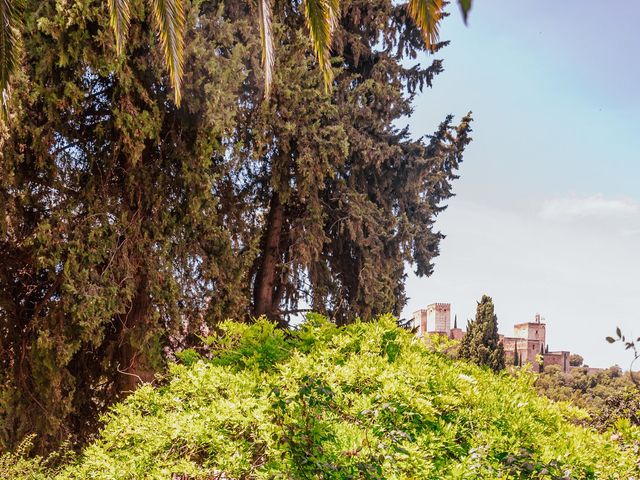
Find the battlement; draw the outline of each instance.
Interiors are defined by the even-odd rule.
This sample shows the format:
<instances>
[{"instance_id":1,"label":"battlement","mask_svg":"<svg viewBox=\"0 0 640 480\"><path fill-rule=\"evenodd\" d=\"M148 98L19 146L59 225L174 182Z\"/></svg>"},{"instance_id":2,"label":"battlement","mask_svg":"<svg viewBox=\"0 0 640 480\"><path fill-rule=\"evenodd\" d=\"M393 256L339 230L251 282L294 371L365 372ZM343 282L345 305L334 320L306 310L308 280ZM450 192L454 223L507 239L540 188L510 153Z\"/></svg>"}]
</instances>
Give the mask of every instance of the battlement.
<instances>
[{"instance_id":1,"label":"battlement","mask_svg":"<svg viewBox=\"0 0 640 480\"><path fill-rule=\"evenodd\" d=\"M514 324L514 328L517 327L521 327L540 326L546 326L546 323L530 322L524 322L520 323Z\"/></svg>"},{"instance_id":2,"label":"battlement","mask_svg":"<svg viewBox=\"0 0 640 480\"><path fill-rule=\"evenodd\" d=\"M423 336L430 333L440 333L449 336L451 331L450 320L451 303L434 303L427 306L426 309L421 309L415 312L412 317L412 328L416 329L419 336Z\"/></svg>"},{"instance_id":3,"label":"battlement","mask_svg":"<svg viewBox=\"0 0 640 480\"><path fill-rule=\"evenodd\" d=\"M427 309L433 308L437 310L450 310L451 306L451 304L449 303L434 303L427 306Z\"/></svg>"},{"instance_id":4,"label":"battlement","mask_svg":"<svg viewBox=\"0 0 640 480\"><path fill-rule=\"evenodd\" d=\"M542 323L531 322L527 322L514 325L514 336L520 338L528 340L533 340L538 341L545 344L546 340L546 325Z\"/></svg>"}]
</instances>

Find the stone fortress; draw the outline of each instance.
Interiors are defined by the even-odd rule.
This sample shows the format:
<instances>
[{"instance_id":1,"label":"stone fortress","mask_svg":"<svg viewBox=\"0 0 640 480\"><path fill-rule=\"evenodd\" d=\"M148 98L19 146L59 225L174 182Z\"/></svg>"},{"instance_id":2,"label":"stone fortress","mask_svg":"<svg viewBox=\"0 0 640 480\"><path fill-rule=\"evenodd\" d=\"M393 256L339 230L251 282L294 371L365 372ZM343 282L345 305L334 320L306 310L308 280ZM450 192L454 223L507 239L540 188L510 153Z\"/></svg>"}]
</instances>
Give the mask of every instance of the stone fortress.
<instances>
[{"instance_id":1,"label":"stone fortress","mask_svg":"<svg viewBox=\"0 0 640 480\"><path fill-rule=\"evenodd\" d=\"M507 366L515 364L515 356L518 355L518 365L530 364L532 369L537 372L541 370L537 355L542 355L544 366L557 365L561 371L567 373L570 369L569 361L570 351L549 351L546 341L546 325L540 315L536 313L534 321L515 324L513 336L509 337L500 334L500 340L504 347ZM457 318L455 318L453 328L451 326L451 303L435 303L415 312L411 319L411 326L421 338L434 334L444 335L454 340L460 340L466 333L457 324Z\"/></svg>"}]
</instances>

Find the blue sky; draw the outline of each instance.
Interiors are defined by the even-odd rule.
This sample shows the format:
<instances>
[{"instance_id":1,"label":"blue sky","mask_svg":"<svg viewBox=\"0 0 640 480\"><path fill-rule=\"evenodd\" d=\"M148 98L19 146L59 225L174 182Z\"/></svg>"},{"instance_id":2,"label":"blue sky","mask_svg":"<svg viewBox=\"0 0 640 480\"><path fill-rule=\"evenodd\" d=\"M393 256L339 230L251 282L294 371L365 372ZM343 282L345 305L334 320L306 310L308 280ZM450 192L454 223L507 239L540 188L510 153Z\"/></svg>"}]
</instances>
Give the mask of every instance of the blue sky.
<instances>
[{"instance_id":1,"label":"blue sky","mask_svg":"<svg viewBox=\"0 0 640 480\"><path fill-rule=\"evenodd\" d=\"M509 334L514 323L531 319L537 311L546 318L550 349L567 349L582 354L591 366L605 366L617 363L626 366L629 354L603 341L618 325L640 337L640 136L637 131L640 120L640 61L640 34L636 25L640 16L640 2L623 0L604 2L571 0L557 1L476 0L466 28L454 4L449 7L452 15L443 22L441 36L453 43L436 55L444 60L445 72L436 78L433 89L418 96L414 113L408 121L415 136L431 132L448 112L459 116L472 109L474 116L474 140L468 149L448 209L439 217L437 225L446 236L432 277L423 280L410 276L406 289L410 298L404 316L431 302L450 302L461 323L474 314L475 302L484 292L494 297L501 330Z\"/></svg>"}]
</instances>

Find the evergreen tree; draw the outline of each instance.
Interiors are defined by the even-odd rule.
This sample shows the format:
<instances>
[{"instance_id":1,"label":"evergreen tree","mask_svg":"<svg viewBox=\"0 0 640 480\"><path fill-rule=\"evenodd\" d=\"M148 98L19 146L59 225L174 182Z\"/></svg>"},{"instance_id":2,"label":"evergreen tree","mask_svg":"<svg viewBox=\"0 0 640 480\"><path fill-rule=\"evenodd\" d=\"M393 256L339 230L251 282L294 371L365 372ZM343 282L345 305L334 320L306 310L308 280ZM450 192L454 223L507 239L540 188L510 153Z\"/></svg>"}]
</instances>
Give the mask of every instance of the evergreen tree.
<instances>
[{"instance_id":1,"label":"evergreen tree","mask_svg":"<svg viewBox=\"0 0 640 480\"><path fill-rule=\"evenodd\" d=\"M502 344L499 340L497 317L494 312L494 306L491 297L484 294L477 306L475 320L469 323L465 337L463 337L458 354L460 358L468 360L480 365L485 365L497 372L505 368L505 357L504 348Z\"/></svg>"},{"instance_id":2,"label":"evergreen tree","mask_svg":"<svg viewBox=\"0 0 640 480\"><path fill-rule=\"evenodd\" d=\"M395 127L402 117L411 113L414 95L424 87L430 87L435 76L443 70L439 59L424 67L406 61L427 50L416 26L407 20L406 6L389 1L358 0L344 4L343 17L334 34L336 79L332 95L324 94L319 76L310 70L314 55L301 59L299 53L305 44L303 21L288 12L288 2L274 9L277 20L288 25L281 32L296 30L301 34L277 39L279 54L270 108L256 107L256 112L249 115L251 137L244 139L247 175L254 180L247 185L263 218L258 257L251 272L254 316L264 314L285 324L287 314L298 312L302 301L340 323L359 316L365 319L387 311L398 315L405 303L404 284L406 263L413 263L418 276L430 275L442 234L434 229L435 216L444 209L443 201L452 195L451 186L469 138L471 117L465 116L457 126L448 116L431 136L415 140L409 136L408 129ZM312 85L314 89L303 89L299 85ZM446 45L440 42L434 52Z\"/></svg>"},{"instance_id":3,"label":"evergreen tree","mask_svg":"<svg viewBox=\"0 0 640 480\"><path fill-rule=\"evenodd\" d=\"M514 366L520 366L519 355L517 348L517 340L514 345Z\"/></svg>"},{"instance_id":4,"label":"evergreen tree","mask_svg":"<svg viewBox=\"0 0 640 480\"><path fill-rule=\"evenodd\" d=\"M93 429L99 412L141 381L151 381L173 343L197 331L203 318L242 317L247 310L246 273L255 253L249 248L238 248L237 239L245 227L234 219L241 216L231 184L234 162L226 153L234 147L238 98L248 82L245 41L258 45L245 21L203 15L189 33L186 80L182 108L174 108L161 56L154 53L155 32L143 18L132 18L127 55L115 56L103 1L79 0L61 8L55 0L26 2L24 74L15 78L9 118L0 128L0 449L13 446L25 435L37 431L39 447L67 438L75 441ZM195 5L188 13L192 21L199 12ZM201 8L216 11L218 7L208 5Z\"/></svg>"}]
</instances>

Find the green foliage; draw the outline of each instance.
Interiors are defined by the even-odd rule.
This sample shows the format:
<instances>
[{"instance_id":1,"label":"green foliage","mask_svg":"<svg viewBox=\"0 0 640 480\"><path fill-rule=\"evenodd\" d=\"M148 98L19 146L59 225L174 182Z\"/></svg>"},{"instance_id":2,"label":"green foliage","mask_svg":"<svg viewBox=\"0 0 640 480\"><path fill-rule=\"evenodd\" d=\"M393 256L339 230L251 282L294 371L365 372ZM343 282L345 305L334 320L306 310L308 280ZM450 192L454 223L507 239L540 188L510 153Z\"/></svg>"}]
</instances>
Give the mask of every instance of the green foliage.
<instances>
[{"instance_id":1,"label":"green foliage","mask_svg":"<svg viewBox=\"0 0 640 480\"><path fill-rule=\"evenodd\" d=\"M0 478L5 479L44 480L49 480L60 471L56 466L67 464L75 461L73 452L67 449L67 445L62 445L57 452L50 454L47 458L37 455L32 455L34 435L29 435L20 443L14 451L8 452L0 453Z\"/></svg>"},{"instance_id":2,"label":"green foliage","mask_svg":"<svg viewBox=\"0 0 640 480\"><path fill-rule=\"evenodd\" d=\"M478 302L475 321L469 322L466 335L462 339L459 351L460 358L469 360L479 365L485 365L497 372L505 368L505 357L504 348L499 339L497 317L494 313L494 306L491 298L483 294L482 300Z\"/></svg>"},{"instance_id":3,"label":"green foliage","mask_svg":"<svg viewBox=\"0 0 640 480\"><path fill-rule=\"evenodd\" d=\"M640 392L640 377L637 377L637 372L634 372L634 363L640 359L640 337L634 340L633 337L628 338L624 335L619 327L616 327L616 338L608 336L606 338L607 342L612 343L621 342L624 346L625 350L630 350L632 353L632 359L629 367L630 377L634 384Z\"/></svg>"},{"instance_id":4,"label":"green foliage","mask_svg":"<svg viewBox=\"0 0 640 480\"><path fill-rule=\"evenodd\" d=\"M228 366L233 369L254 369L265 370L290 356L290 347L285 338L286 332L264 318L260 318L252 325L238 323L230 321L223 322L219 327L220 331L219 335L207 338L207 342L214 351L212 363L223 366Z\"/></svg>"},{"instance_id":5,"label":"green foliage","mask_svg":"<svg viewBox=\"0 0 640 480\"><path fill-rule=\"evenodd\" d=\"M126 60L113 55L106 3L96 0L75 0L64 3L27 1L25 18L24 55L25 76L15 77L12 117L0 130L0 448L14 448L30 432L38 432L35 447L39 450L68 438L76 442L94 429L97 416L108 404L135 387L138 377L148 380L164 365L164 352L194 333L207 321L246 313L245 275L254 258L251 241L243 252L232 246L240 224L227 225L218 212L228 211L236 199L221 193L235 162L224 154L236 144L229 134L234 130L237 100L247 80L245 59L252 40L249 24L211 15L199 19L197 29L191 30L186 56L189 66L182 111L172 105L162 59L148 53L155 40L154 30L133 9ZM200 12L196 4L187 12L193 20ZM209 47L214 42L224 54Z\"/></svg>"},{"instance_id":6,"label":"green foliage","mask_svg":"<svg viewBox=\"0 0 640 480\"><path fill-rule=\"evenodd\" d=\"M302 20L282 6L274 8L273 29L278 49L273 91L268 107L262 104L243 115L245 132L258 132L246 136L241 155L246 186L239 191L245 203L266 214L258 239L261 248L251 273L254 316L265 315L286 325L287 312L297 312L302 301L340 323L388 312L399 314L406 300L404 294L405 266L412 263L418 276L430 275L442 235L434 227L435 215L443 209L442 201L449 199L465 147L470 142L471 118L469 114L456 123L448 116L432 134L418 139L411 138L407 128L398 127L411 112L416 92L430 86L443 66L439 59L423 65L410 61L426 49L418 27L407 19L406 7L390 1L357 0L344 5L335 29L332 64L335 76L333 93L323 92L314 55L299 55L310 48ZM324 14L330 16L331 2L325 2Z\"/></svg>"},{"instance_id":7,"label":"green foliage","mask_svg":"<svg viewBox=\"0 0 640 480\"><path fill-rule=\"evenodd\" d=\"M153 0L150 5L164 53L164 58L174 90L174 101L179 107L184 73L185 15L185 2L181 0L166 2ZM332 43L332 34L340 14L340 2L336 0L328 2L313 0L302 0L303 8L311 42L316 53L318 63L325 79L325 86L329 87L334 77L329 60ZM22 26L21 18L22 0L5 0L0 5L0 88L1 106L3 115L10 77L17 68L19 52L19 30ZM441 0L416 1L410 0L409 10L415 22L421 29L427 43L427 47L431 47L438 39L438 23L444 15L443 8L445 3ZM273 74L274 54L273 38L271 34L271 3L266 0L259 0L258 5L258 13L264 71L265 97L268 98ZM132 6L130 0L109 0L110 24L114 32L117 54L122 54L128 34ZM466 24L471 5L471 0L460 0L459 4Z\"/></svg>"},{"instance_id":8,"label":"green foliage","mask_svg":"<svg viewBox=\"0 0 640 480\"><path fill-rule=\"evenodd\" d=\"M618 420L623 419L630 422L634 425L640 426L640 395L630 376L629 372L624 372L616 366L594 373L589 373L587 368L573 368L567 373L562 373L558 366L548 366L538 377L535 385L539 393L555 401L570 403L584 409L590 413L589 424L602 431L612 427Z\"/></svg>"},{"instance_id":9,"label":"green foliage","mask_svg":"<svg viewBox=\"0 0 640 480\"><path fill-rule=\"evenodd\" d=\"M577 354L571 354L569 357L569 365L571 366L578 367L582 366L584 360L582 356Z\"/></svg>"},{"instance_id":10,"label":"green foliage","mask_svg":"<svg viewBox=\"0 0 640 480\"><path fill-rule=\"evenodd\" d=\"M169 78L157 43L175 44L177 31L158 37L146 5L155 5L155 18L169 30L176 2L110 2L120 13L122 55L117 55L108 7L102 0L27 0L25 7L23 70L12 79L11 117L0 126L0 446L13 449L28 433L37 432L36 446L41 452L65 439L78 443L93 430L98 415L142 381L151 381L176 351L191 348L227 317L247 321L264 313L286 327L288 315L307 303L339 324L388 312L399 313L404 304L405 266L412 263L418 275L430 275L442 236L433 223L451 192L470 133L470 115L457 122L447 116L431 135L415 139L402 126L418 91L429 86L443 67L440 59L421 65L413 60L426 49L417 26L408 20L406 7L389 0L356 0L344 5L334 30L334 91L325 92L302 10L289 2L273 2L272 33L279 47L270 102L261 102L259 36L247 4L231 0L185 4L185 63L182 103L176 108ZM185 364L196 359L183 355Z\"/></svg>"},{"instance_id":11,"label":"green foliage","mask_svg":"<svg viewBox=\"0 0 640 480\"><path fill-rule=\"evenodd\" d=\"M84 449L81 455L56 471L40 468L41 474L57 480L86 479L182 478L199 479L216 478L435 479L557 479L627 479L640 474L633 452L622 443L639 436L637 427L621 423L617 440L568 421L582 413L539 397L532 387L534 375L521 370L514 376L500 374L436 353L408 332L398 328L393 318L386 316L370 324L356 323L339 328L314 315L298 329L285 334L262 321L252 326L228 323L223 327L231 339L226 343L217 336L211 359L202 359L191 365L173 364L164 386L145 386L109 411L99 437ZM3 466L22 461L4 456ZM229 359L243 359L239 364L232 364ZM264 349L259 339L271 345Z\"/></svg>"}]
</instances>

